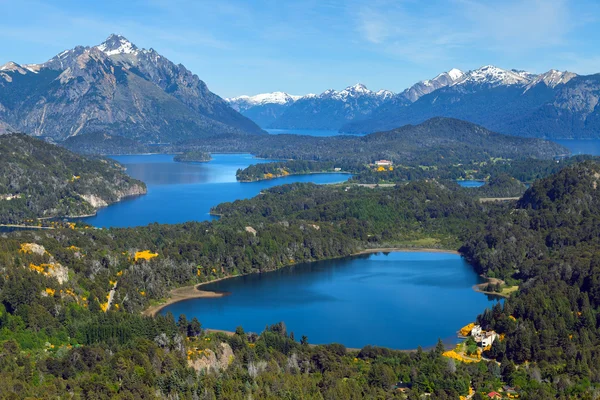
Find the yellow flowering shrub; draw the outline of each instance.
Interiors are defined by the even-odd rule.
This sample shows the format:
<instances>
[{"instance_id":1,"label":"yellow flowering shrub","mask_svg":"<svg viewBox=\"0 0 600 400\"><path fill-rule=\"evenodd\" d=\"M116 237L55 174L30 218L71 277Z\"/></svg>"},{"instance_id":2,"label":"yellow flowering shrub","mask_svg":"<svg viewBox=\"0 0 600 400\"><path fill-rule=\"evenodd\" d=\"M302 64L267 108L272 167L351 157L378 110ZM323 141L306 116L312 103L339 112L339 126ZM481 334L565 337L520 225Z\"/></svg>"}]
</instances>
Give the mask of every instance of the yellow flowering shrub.
<instances>
[{"instance_id":1,"label":"yellow flowering shrub","mask_svg":"<svg viewBox=\"0 0 600 400\"><path fill-rule=\"evenodd\" d=\"M141 259L146 260L146 261L156 257L158 256L158 253L153 253L149 250L145 250L143 251L139 251L135 253L134 260L137 261Z\"/></svg>"}]
</instances>

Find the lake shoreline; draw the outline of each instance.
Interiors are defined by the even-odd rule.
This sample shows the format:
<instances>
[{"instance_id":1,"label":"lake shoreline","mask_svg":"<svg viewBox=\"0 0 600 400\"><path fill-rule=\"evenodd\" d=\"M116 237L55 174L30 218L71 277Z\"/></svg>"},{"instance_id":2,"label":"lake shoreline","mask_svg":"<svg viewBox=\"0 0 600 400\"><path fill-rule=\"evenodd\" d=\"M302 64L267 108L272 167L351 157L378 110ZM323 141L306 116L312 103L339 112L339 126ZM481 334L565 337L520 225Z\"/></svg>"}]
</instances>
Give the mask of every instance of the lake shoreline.
<instances>
[{"instance_id":1,"label":"lake shoreline","mask_svg":"<svg viewBox=\"0 0 600 400\"><path fill-rule=\"evenodd\" d=\"M230 276L223 277L193 285L180 287L170 291L169 296L164 302L159 304L150 306L142 311L142 315L154 317L163 309L168 306L182 301L200 298L217 298L229 295L229 293L225 293L201 290L200 291L199 287L209 284L241 276L249 275L251 274L244 274L240 275ZM460 255L458 251L452 250L429 248L375 248L371 249L367 249L345 256L339 258L379 253L402 252L415 252L442 253ZM325 260L317 260L315 261L309 261L307 262L327 261ZM296 264L291 264L280 268L292 266Z\"/></svg>"},{"instance_id":2,"label":"lake shoreline","mask_svg":"<svg viewBox=\"0 0 600 400\"><path fill-rule=\"evenodd\" d=\"M268 181L280 178L288 177L293 176L312 175L323 174L342 174L353 175L353 173L345 171L316 171L313 172L290 173L286 175L275 175L271 178L259 178L248 180L239 180L238 181L236 177L237 182L244 183L251 183L255 182ZM347 181L342 181L342 183Z\"/></svg>"},{"instance_id":3,"label":"lake shoreline","mask_svg":"<svg viewBox=\"0 0 600 400\"><path fill-rule=\"evenodd\" d=\"M218 298L227 296L231 293L199 290L199 288L204 285L231 278L233 277L223 277L217 279L189 286L185 286L174 289L169 292L169 296L165 302L147 307L146 309L142 311L142 315L153 317L166 307L179 302L192 299L203 298Z\"/></svg>"}]
</instances>

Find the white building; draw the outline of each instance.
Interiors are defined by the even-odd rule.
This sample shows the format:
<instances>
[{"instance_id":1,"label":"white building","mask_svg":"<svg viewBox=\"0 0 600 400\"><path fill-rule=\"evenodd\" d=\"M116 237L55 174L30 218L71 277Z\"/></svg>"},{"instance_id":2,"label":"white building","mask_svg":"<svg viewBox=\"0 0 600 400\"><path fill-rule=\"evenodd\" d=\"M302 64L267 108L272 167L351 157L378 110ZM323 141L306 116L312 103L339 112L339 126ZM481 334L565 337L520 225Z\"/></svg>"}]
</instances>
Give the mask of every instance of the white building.
<instances>
[{"instance_id":1,"label":"white building","mask_svg":"<svg viewBox=\"0 0 600 400\"><path fill-rule=\"evenodd\" d=\"M471 335L474 339L476 343L480 344L484 348L492 345L492 344L498 336L495 331L483 331L480 325L475 325L471 331Z\"/></svg>"},{"instance_id":2,"label":"white building","mask_svg":"<svg viewBox=\"0 0 600 400\"><path fill-rule=\"evenodd\" d=\"M377 166L392 166L393 164L393 162L388 160L379 160L375 162L376 167Z\"/></svg>"}]
</instances>

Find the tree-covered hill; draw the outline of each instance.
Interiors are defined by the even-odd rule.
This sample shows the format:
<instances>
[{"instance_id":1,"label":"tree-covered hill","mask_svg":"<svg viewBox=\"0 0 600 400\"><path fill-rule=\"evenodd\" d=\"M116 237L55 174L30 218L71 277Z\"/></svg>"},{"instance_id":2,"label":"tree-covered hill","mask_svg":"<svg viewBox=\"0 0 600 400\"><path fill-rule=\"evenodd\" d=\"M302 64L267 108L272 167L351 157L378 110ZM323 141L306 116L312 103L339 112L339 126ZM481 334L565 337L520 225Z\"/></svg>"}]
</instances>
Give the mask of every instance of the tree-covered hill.
<instances>
[{"instance_id":1,"label":"tree-covered hill","mask_svg":"<svg viewBox=\"0 0 600 400\"><path fill-rule=\"evenodd\" d=\"M568 149L555 143L538 139L528 139L499 134L469 122L448 118L433 118L418 125L408 125L389 131L375 133L359 137L351 136L318 137L294 135L280 135L258 136L252 138L233 136L221 137L208 140L196 140L186 143L186 147L196 147L207 152L234 151L248 152L263 158L370 163L380 159L385 159L404 164L438 165L472 161L486 161L493 157L498 158L523 159L527 158L550 159L556 156L569 154Z\"/></svg>"},{"instance_id":2,"label":"tree-covered hill","mask_svg":"<svg viewBox=\"0 0 600 400\"><path fill-rule=\"evenodd\" d=\"M35 232L21 231L3 235L0 245L0 391L17 397L55 395L70 391L76 396L90 397L246 399L297 398L407 398L456 399L473 391L476 400L509 384L524 399L593 399L599 387L600 367L599 283L600 279L600 167L591 161L568 167L533 184L519 202L507 204L481 203L466 189L433 180L412 182L392 188L376 188L295 184L271 188L255 198L222 204L215 209L222 217L217 221L118 229L59 229ZM200 321L160 316L155 319L140 316L139 311L163 298L175 287L246 273L264 272L297 262L344 256L365 248L420 245L458 248L481 273L520 288L503 303L477 317L482 325L503 334L484 355L492 360L469 364L443 357L443 347L408 354L370 347L349 353L342 345L308 346L308 337L299 340L280 323L267 328L260 336L247 334L240 328L232 337L201 332ZM510 178L498 177L484 191L522 188ZM394 386L401 381L402 393Z\"/></svg>"},{"instance_id":3,"label":"tree-covered hill","mask_svg":"<svg viewBox=\"0 0 600 400\"><path fill-rule=\"evenodd\" d=\"M532 378L541 382L547 378L567 386L574 382L578 382L567 397L576 397L600 377L600 323L600 187L600 168L597 163L586 162L563 170L532 185L517 204L516 209L495 216L471 235L461 250L481 273L520 284L521 289L517 295L507 300L504 305L482 315L479 319L485 327L490 327L506 335L507 340L494 345L491 354L516 365L535 362L538 371Z\"/></svg>"},{"instance_id":4,"label":"tree-covered hill","mask_svg":"<svg viewBox=\"0 0 600 400\"><path fill-rule=\"evenodd\" d=\"M22 134L10 134L0 136L0 223L20 223L27 219L81 215L93 213L99 207L105 206L128 196L144 194L147 190L143 183L127 176L121 166L111 161L100 159L89 159L71 152L62 148Z\"/></svg>"}]
</instances>

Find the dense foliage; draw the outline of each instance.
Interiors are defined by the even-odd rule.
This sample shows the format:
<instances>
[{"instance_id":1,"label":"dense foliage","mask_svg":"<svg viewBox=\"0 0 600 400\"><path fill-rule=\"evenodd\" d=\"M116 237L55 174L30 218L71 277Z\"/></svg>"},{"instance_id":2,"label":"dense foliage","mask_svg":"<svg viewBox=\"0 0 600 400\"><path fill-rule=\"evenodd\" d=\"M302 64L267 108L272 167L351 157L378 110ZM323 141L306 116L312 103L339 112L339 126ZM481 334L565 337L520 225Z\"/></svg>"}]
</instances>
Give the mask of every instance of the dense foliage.
<instances>
[{"instance_id":1,"label":"dense foliage","mask_svg":"<svg viewBox=\"0 0 600 400\"><path fill-rule=\"evenodd\" d=\"M61 148L21 134L0 135L0 223L21 223L26 219L87 214L93 213L98 206L110 204L126 196L145 193L146 189L143 183L127 176L120 165L110 161L99 159L89 159L75 154Z\"/></svg>"},{"instance_id":2,"label":"dense foliage","mask_svg":"<svg viewBox=\"0 0 600 400\"><path fill-rule=\"evenodd\" d=\"M476 400L506 384L516 388L522 399L572 398L595 399L600 381L600 227L600 166L590 161L560 169L558 173L533 183L517 203L480 203L478 197L509 197L523 190L523 183L501 173L479 189L460 188L456 183L424 180L389 187L295 184L271 188L255 198L222 204L212 210L222 217L217 221L103 230L80 227L33 232L24 230L2 235L0 249L0 391L16 397L61 395L69 391L74 397L175 398L417 398L426 393L433 399L455 399L474 390ZM443 356L441 344L429 352L406 353L369 347L350 351L339 345L311 346L301 332L287 332L283 323L271 326L260 335L247 334L240 328L233 336L203 332L199 321L166 317L142 317L138 312L168 295L172 288L245 273L263 272L295 263L349 255L362 249L394 246L459 248L479 272L519 288L515 294L478 317L479 323L502 334L479 363L465 363Z\"/></svg>"},{"instance_id":3,"label":"dense foliage","mask_svg":"<svg viewBox=\"0 0 600 400\"><path fill-rule=\"evenodd\" d=\"M461 250L481 273L505 279L521 281L521 290L499 307L480 316L481 323L507 335L506 341L493 345L491 352L494 356L507 359L516 364L535 363L538 372L530 377L540 382L550 381L567 392L569 397L576 397L589 388L591 382L598 382L600 378L600 291L600 197L599 193L600 169L597 164L587 162L534 183L517 204L516 209L497 215L475 231Z\"/></svg>"},{"instance_id":4,"label":"dense foliage","mask_svg":"<svg viewBox=\"0 0 600 400\"><path fill-rule=\"evenodd\" d=\"M273 178L290 175L330 172L343 172L356 173L368 169L364 164L346 161L323 161L291 160L289 161L284 161L265 163L253 164L244 169L239 169L236 174L237 180L246 182Z\"/></svg>"},{"instance_id":5,"label":"dense foliage","mask_svg":"<svg viewBox=\"0 0 600 400\"><path fill-rule=\"evenodd\" d=\"M185 153L174 155L174 161L179 162L207 162L212 160L210 153L199 151L190 151Z\"/></svg>"}]
</instances>

